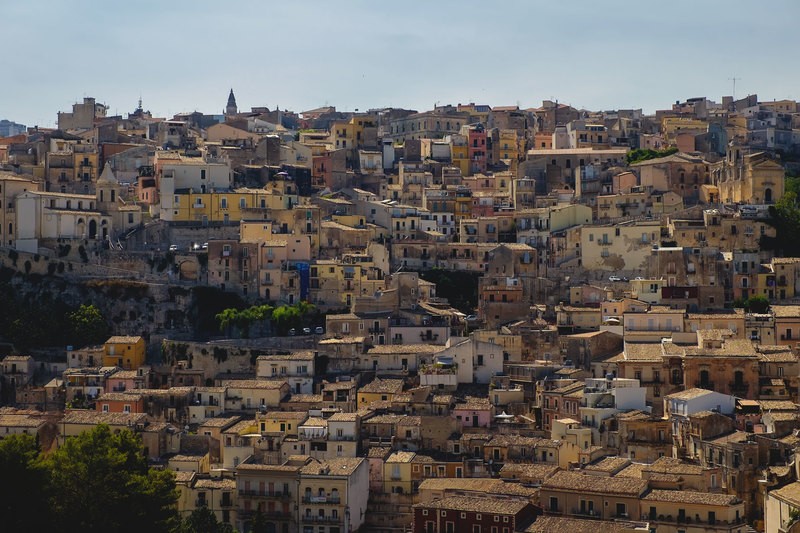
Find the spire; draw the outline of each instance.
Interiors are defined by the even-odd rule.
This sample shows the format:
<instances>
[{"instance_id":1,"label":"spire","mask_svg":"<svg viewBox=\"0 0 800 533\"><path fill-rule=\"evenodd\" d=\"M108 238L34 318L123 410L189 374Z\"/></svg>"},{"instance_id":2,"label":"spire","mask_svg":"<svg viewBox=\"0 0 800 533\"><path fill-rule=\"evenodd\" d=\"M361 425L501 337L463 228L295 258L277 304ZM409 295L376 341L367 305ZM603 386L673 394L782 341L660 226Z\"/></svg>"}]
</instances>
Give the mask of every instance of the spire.
<instances>
[{"instance_id":1,"label":"spire","mask_svg":"<svg viewBox=\"0 0 800 533\"><path fill-rule=\"evenodd\" d=\"M119 183L112 169L109 161L106 161L105 165L97 181L99 183L104 183L117 184Z\"/></svg>"},{"instance_id":2,"label":"spire","mask_svg":"<svg viewBox=\"0 0 800 533\"><path fill-rule=\"evenodd\" d=\"M230 115L237 114L238 110L234 93L232 88L231 88L225 110L225 115Z\"/></svg>"}]
</instances>

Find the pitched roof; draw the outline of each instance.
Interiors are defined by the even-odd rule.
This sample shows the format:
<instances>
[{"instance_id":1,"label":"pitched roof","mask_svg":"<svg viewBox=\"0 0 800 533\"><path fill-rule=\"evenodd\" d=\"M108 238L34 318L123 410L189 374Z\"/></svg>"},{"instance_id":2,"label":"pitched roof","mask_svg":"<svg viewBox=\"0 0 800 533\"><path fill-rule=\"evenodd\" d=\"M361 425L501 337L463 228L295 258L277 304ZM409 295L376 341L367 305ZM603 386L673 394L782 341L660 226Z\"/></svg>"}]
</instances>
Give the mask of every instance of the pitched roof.
<instances>
[{"instance_id":1,"label":"pitched roof","mask_svg":"<svg viewBox=\"0 0 800 533\"><path fill-rule=\"evenodd\" d=\"M647 488L648 482L640 479L625 477L608 477L594 476L576 472L562 471L557 473L542 483L542 489L548 489L567 490L577 492L585 492L601 494L614 494L626 496L640 496Z\"/></svg>"}]
</instances>

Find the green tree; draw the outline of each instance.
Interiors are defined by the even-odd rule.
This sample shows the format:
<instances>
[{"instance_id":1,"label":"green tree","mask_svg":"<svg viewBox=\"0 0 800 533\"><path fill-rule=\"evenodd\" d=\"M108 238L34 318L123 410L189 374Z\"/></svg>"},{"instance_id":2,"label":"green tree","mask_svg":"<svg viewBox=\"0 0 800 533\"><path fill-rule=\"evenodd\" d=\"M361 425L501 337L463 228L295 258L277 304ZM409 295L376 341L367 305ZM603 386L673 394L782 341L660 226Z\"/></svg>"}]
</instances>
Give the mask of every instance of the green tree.
<instances>
[{"instance_id":1,"label":"green tree","mask_svg":"<svg viewBox=\"0 0 800 533\"><path fill-rule=\"evenodd\" d=\"M231 334L232 327L237 324L239 317L239 310L234 308L228 308L218 313L215 317L219 324L220 332L226 333L229 337Z\"/></svg>"},{"instance_id":2,"label":"green tree","mask_svg":"<svg viewBox=\"0 0 800 533\"><path fill-rule=\"evenodd\" d=\"M800 231L800 208L797 203L798 195L791 191L785 193L782 198L777 201L775 205L769 207L770 223L776 230L776 234L774 238L766 236L762 237L760 243L762 249L768 249L777 251L788 257L800 257L800 239L796 239Z\"/></svg>"},{"instance_id":3,"label":"green tree","mask_svg":"<svg viewBox=\"0 0 800 533\"><path fill-rule=\"evenodd\" d=\"M107 340L110 332L110 328L99 309L93 305L82 304L77 310L68 314L69 339L74 345L79 347L99 344Z\"/></svg>"},{"instance_id":4,"label":"green tree","mask_svg":"<svg viewBox=\"0 0 800 533\"><path fill-rule=\"evenodd\" d=\"M186 517L182 521L179 529L179 533L233 533L233 527L229 524L219 522L214 512L205 507L202 507L193 511Z\"/></svg>"},{"instance_id":5,"label":"green tree","mask_svg":"<svg viewBox=\"0 0 800 533\"><path fill-rule=\"evenodd\" d=\"M219 323L220 331L225 332L230 336L234 327L238 330L241 336L245 338L249 337L251 328L255 323L270 319L273 313L273 307L267 304L254 306L241 310L234 308L228 308L217 314L216 318Z\"/></svg>"},{"instance_id":6,"label":"green tree","mask_svg":"<svg viewBox=\"0 0 800 533\"><path fill-rule=\"evenodd\" d=\"M46 472L38 460L39 450L35 438L28 435L12 435L0 440L0 469L6 482L0 484L0 513L4 530L16 532L34 532L47 530L48 507L44 492Z\"/></svg>"},{"instance_id":7,"label":"green tree","mask_svg":"<svg viewBox=\"0 0 800 533\"><path fill-rule=\"evenodd\" d=\"M749 311L755 313L765 313L769 310L770 306L769 301L766 296L760 295L755 295L748 298L747 306Z\"/></svg>"},{"instance_id":8,"label":"green tree","mask_svg":"<svg viewBox=\"0 0 800 533\"><path fill-rule=\"evenodd\" d=\"M57 531L80 531L87 533L115 531L124 532L171 532L179 524L174 506L178 498L173 475L170 471L148 468L140 438L128 430L112 433L108 425L101 425L68 440L43 461L49 473L49 499L54 518L50 529Z\"/></svg>"}]
</instances>

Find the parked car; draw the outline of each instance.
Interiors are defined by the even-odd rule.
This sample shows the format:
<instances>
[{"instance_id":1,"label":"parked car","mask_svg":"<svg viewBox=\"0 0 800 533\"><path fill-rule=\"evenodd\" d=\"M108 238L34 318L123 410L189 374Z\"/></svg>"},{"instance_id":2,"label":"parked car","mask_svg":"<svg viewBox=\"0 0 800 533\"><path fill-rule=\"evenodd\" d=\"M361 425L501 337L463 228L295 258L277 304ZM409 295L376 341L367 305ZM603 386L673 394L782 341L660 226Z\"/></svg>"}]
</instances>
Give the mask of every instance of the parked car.
<instances>
[{"instance_id":1,"label":"parked car","mask_svg":"<svg viewBox=\"0 0 800 533\"><path fill-rule=\"evenodd\" d=\"M198 251L201 249L201 245L198 243L194 243L191 248L192 251Z\"/></svg>"},{"instance_id":2,"label":"parked car","mask_svg":"<svg viewBox=\"0 0 800 533\"><path fill-rule=\"evenodd\" d=\"M311 328L307 327L304 327L303 330L303 334L306 335L310 335L311 333Z\"/></svg>"},{"instance_id":3,"label":"parked car","mask_svg":"<svg viewBox=\"0 0 800 533\"><path fill-rule=\"evenodd\" d=\"M205 243L203 243L201 248L203 249L201 250L207 250L208 248L208 244L206 241Z\"/></svg>"},{"instance_id":4,"label":"parked car","mask_svg":"<svg viewBox=\"0 0 800 533\"><path fill-rule=\"evenodd\" d=\"M177 252L178 250L178 246L173 244L169 246L169 251L172 252Z\"/></svg>"},{"instance_id":5,"label":"parked car","mask_svg":"<svg viewBox=\"0 0 800 533\"><path fill-rule=\"evenodd\" d=\"M622 280L622 278L618 276L614 275L610 276L609 276L608 280L611 282L621 282Z\"/></svg>"},{"instance_id":6,"label":"parked car","mask_svg":"<svg viewBox=\"0 0 800 533\"><path fill-rule=\"evenodd\" d=\"M294 336L296 335L296 331L295 328L291 328L288 332L289 337L290 336Z\"/></svg>"},{"instance_id":7,"label":"parked car","mask_svg":"<svg viewBox=\"0 0 800 533\"><path fill-rule=\"evenodd\" d=\"M319 326L315 328L315 334L320 334L318 335L324 334L324 328Z\"/></svg>"}]
</instances>

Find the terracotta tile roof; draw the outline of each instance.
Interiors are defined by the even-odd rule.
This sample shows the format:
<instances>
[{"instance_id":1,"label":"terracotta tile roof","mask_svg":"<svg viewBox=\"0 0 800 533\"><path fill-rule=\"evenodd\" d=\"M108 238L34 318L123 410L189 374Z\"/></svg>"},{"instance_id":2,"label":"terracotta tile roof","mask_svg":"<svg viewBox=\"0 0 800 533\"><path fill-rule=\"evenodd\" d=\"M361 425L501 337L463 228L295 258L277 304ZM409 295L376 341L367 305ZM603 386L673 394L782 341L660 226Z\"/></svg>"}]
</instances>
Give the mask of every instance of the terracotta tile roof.
<instances>
[{"instance_id":1,"label":"terracotta tile roof","mask_svg":"<svg viewBox=\"0 0 800 533\"><path fill-rule=\"evenodd\" d=\"M259 389L274 390L282 388L287 383L286 380L251 379L244 379L242 380L223 380L222 385L230 388L253 389Z\"/></svg>"},{"instance_id":2,"label":"terracotta tile roof","mask_svg":"<svg viewBox=\"0 0 800 533\"><path fill-rule=\"evenodd\" d=\"M773 490L769 492L770 497L774 497L791 504L794 508L800 507L800 482L796 482L790 483L778 489Z\"/></svg>"},{"instance_id":3,"label":"terracotta tile roof","mask_svg":"<svg viewBox=\"0 0 800 533\"><path fill-rule=\"evenodd\" d=\"M111 336L106 342L106 344L133 344L137 342L143 338L140 336Z\"/></svg>"},{"instance_id":4,"label":"terracotta tile roof","mask_svg":"<svg viewBox=\"0 0 800 533\"><path fill-rule=\"evenodd\" d=\"M649 473L674 474L679 475L701 475L704 470L701 466L688 463L676 458L662 457L650 465L646 465L642 468L642 472Z\"/></svg>"},{"instance_id":5,"label":"terracotta tile roof","mask_svg":"<svg viewBox=\"0 0 800 533\"><path fill-rule=\"evenodd\" d=\"M108 413L92 411L73 410L67 412L61 422L67 424L91 424L96 425L101 424L116 425L133 425L143 423L147 420L147 415L143 414L117 413Z\"/></svg>"},{"instance_id":6,"label":"terracotta tile roof","mask_svg":"<svg viewBox=\"0 0 800 533\"><path fill-rule=\"evenodd\" d=\"M625 360L640 361L661 362L663 358L663 352L661 343L636 343L626 342L624 346L624 350L623 352Z\"/></svg>"},{"instance_id":7,"label":"terracotta tile roof","mask_svg":"<svg viewBox=\"0 0 800 533\"><path fill-rule=\"evenodd\" d=\"M770 308L776 318L800 318L800 305L771 305Z\"/></svg>"},{"instance_id":8,"label":"terracotta tile roof","mask_svg":"<svg viewBox=\"0 0 800 533\"><path fill-rule=\"evenodd\" d=\"M301 470L301 475L310 475L349 476L358 468L365 459L363 458L354 458L338 457L319 462L312 462L304 466Z\"/></svg>"},{"instance_id":9,"label":"terracotta tile roof","mask_svg":"<svg viewBox=\"0 0 800 533\"><path fill-rule=\"evenodd\" d=\"M488 496L477 497L463 496L447 496L447 497L429 502L414 505L415 508L421 508L451 510L483 513L492 514L515 515L523 510L530 503L519 499L490 497Z\"/></svg>"},{"instance_id":10,"label":"terracotta tile roof","mask_svg":"<svg viewBox=\"0 0 800 533\"><path fill-rule=\"evenodd\" d=\"M655 502L665 502L689 504L697 504L719 506L726 506L738 504L741 501L734 495L715 493L697 492L686 490L653 490L643 498L642 501Z\"/></svg>"},{"instance_id":11,"label":"terracotta tile roof","mask_svg":"<svg viewBox=\"0 0 800 533\"><path fill-rule=\"evenodd\" d=\"M542 483L542 489L566 490L576 492L584 492L600 494L612 494L639 497L648 487L647 481L628 477L607 477L593 476L575 472L562 471L557 473Z\"/></svg>"},{"instance_id":12,"label":"terracotta tile roof","mask_svg":"<svg viewBox=\"0 0 800 533\"><path fill-rule=\"evenodd\" d=\"M581 533L597 533L601 531L605 533L625 533L631 530L631 523L623 521L604 521L600 522L590 519L581 519L552 516L539 516L535 522L525 529L525 533L549 533L558 532Z\"/></svg>"},{"instance_id":13,"label":"terracotta tile roof","mask_svg":"<svg viewBox=\"0 0 800 533\"><path fill-rule=\"evenodd\" d=\"M672 399L676 399L687 400L703 396L712 393L713 391L697 388L693 388L667 395L665 398Z\"/></svg>"},{"instance_id":14,"label":"terracotta tile roof","mask_svg":"<svg viewBox=\"0 0 800 533\"><path fill-rule=\"evenodd\" d=\"M583 470L592 472L615 473L621 470L630 464L630 460L624 457L608 456L594 463L585 466Z\"/></svg>"},{"instance_id":15,"label":"terracotta tile roof","mask_svg":"<svg viewBox=\"0 0 800 533\"><path fill-rule=\"evenodd\" d=\"M359 390L360 393L392 393L392 394L401 392L403 387L403 380L399 379L384 379L376 378L371 382L363 386Z\"/></svg>"}]
</instances>

